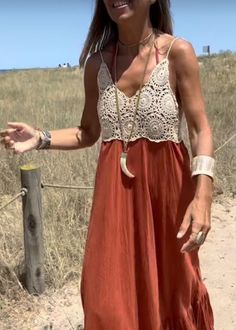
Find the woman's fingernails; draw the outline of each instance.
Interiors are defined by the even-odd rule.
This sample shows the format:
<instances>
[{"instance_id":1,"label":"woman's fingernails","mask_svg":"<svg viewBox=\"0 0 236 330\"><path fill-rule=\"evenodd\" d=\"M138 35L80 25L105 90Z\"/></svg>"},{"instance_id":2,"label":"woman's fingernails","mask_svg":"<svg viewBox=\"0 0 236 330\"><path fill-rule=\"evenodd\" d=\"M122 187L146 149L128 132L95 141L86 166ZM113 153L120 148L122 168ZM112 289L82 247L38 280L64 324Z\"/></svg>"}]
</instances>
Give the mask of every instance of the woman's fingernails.
<instances>
[{"instance_id":1,"label":"woman's fingernails","mask_svg":"<svg viewBox=\"0 0 236 330\"><path fill-rule=\"evenodd\" d=\"M182 247L181 250L182 253L186 252L186 247Z\"/></svg>"},{"instance_id":2,"label":"woman's fingernails","mask_svg":"<svg viewBox=\"0 0 236 330\"><path fill-rule=\"evenodd\" d=\"M183 237L183 232L178 232L177 237L179 239Z\"/></svg>"}]
</instances>

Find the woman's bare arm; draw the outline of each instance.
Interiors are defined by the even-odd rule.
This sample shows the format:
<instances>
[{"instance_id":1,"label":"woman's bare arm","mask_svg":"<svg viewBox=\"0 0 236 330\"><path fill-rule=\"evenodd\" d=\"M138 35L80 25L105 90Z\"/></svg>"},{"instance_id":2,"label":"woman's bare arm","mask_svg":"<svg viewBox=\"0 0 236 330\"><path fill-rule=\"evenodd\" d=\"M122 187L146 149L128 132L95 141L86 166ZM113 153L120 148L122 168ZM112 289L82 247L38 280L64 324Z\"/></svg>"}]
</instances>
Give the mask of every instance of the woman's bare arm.
<instances>
[{"instance_id":1,"label":"woman's bare arm","mask_svg":"<svg viewBox=\"0 0 236 330\"><path fill-rule=\"evenodd\" d=\"M197 58L191 45L187 42L179 39L174 46L171 55L171 59L174 63L176 78L176 85L181 101L181 106L185 114L188 126L191 146L193 156L200 155L207 155L213 158L213 145L212 134L205 109L205 104L201 88L200 81L199 66ZM181 238L186 232L189 226L191 225L193 233L198 233L200 230L207 234L211 226L211 219L210 215L211 211L212 194L213 188L212 180L208 175L201 174L193 178L196 187L194 199L187 209L181 226L180 228L178 237ZM183 245L182 252L188 252L194 249L198 248L194 240L190 237L188 241Z\"/></svg>"},{"instance_id":2,"label":"woman's bare arm","mask_svg":"<svg viewBox=\"0 0 236 330\"><path fill-rule=\"evenodd\" d=\"M185 114L188 126L191 148L193 156L200 155L207 155L213 157L214 152L213 149L213 143L212 134L208 119L206 114L204 98L201 90L199 68L198 60L192 47L187 41L179 40L173 48L172 57L175 64L177 89L181 100L181 105ZM208 189L207 190L211 194L210 188L212 185L212 180L208 177L204 175L198 175L195 179L197 186L197 193L205 184ZM203 193L204 188L201 192Z\"/></svg>"},{"instance_id":3,"label":"woman's bare arm","mask_svg":"<svg viewBox=\"0 0 236 330\"><path fill-rule=\"evenodd\" d=\"M69 150L83 148L91 146L99 139L100 133L100 126L97 111L98 92L97 81L97 74L100 61L97 55L93 55L87 62L84 75L85 101L84 109L79 127L69 128L50 131L51 135L51 144L50 149ZM13 123L8 123L8 128L0 132L0 141L7 149L11 149L15 153L21 153L35 149L36 149L40 141L40 135L39 131L24 123L11 122Z\"/></svg>"}]
</instances>

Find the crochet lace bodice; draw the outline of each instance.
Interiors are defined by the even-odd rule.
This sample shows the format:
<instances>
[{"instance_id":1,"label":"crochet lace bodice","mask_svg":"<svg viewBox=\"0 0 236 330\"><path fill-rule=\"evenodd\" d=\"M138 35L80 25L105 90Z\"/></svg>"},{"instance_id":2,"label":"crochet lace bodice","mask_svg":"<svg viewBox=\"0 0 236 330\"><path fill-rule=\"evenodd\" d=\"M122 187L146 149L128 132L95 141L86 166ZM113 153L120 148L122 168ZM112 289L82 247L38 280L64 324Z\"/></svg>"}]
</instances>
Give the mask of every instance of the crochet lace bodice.
<instances>
[{"instance_id":1,"label":"crochet lace bodice","mask_svg":"<svg viewBox=\"0 0 236 330\"><path fill-rule=\"evenodd\" d=\"M169 140L179 143L182 139L180 132L181 120L182 115L175 96L171 88L169 78L169 61L167 57L155 66L148 80L143 86L141 90L141 96L133 131L130 141L134 141L140 138L145 138L151 141L157 142ZM133 97L126 96L123 92L118 89L118 94L119 106L123 133L123 137L121 132L116 105L115 86L106 63L102 61L97 77L99 90L98 113L101 127L102 141L109 141L117 139L127 141L132 127L138 94L138 90Z\"/></svg>"}]
</instances>

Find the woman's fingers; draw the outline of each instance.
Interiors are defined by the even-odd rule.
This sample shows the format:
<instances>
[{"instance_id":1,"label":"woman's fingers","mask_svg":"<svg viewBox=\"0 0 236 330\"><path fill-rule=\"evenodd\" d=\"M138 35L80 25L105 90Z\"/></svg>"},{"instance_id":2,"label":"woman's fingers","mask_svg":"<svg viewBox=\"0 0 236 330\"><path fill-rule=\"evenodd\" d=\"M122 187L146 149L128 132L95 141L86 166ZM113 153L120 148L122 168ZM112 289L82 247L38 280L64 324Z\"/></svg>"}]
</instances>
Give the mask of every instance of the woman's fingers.
<instances>
[{"instance_id":1,"label":"woman's fingers","mask_svg":"<svg viewBox=\"0 0 236 330\"><path fill-rule=\"evenodd\" d=\"M10 139L8 143L9 147L12 147L15 143L15 141L11 140Z\"/></svg>"},{"instance_id":2,"label":"woman's fingers","mask_svg":"<svg viewBox=\"0 0 236 330\"><path fill-rule=\"evenodd\" d=\"M198 248L199 248L199 244L198 246L196 243L188 241L189 242L187 242L183 245L181 249L181 253L185 253L190 252Z\"/></svg>"},{"instance_id":3,"label":"woman's fingers","mask_svg":"<svg viewBox=\"0 0 236 330\"><path fill-rule=\"evenodd\" d=\"M0 137L4 138L8 136L17 137L17 136L21 136L22 133L27 126L26 124L22 123L9 122L8 124L8 128L4 129L3 128L0 132Z\"/></svg>"},{"instance_id":4,"label":"woman's fingers","mask_svg":"<svg viewBox=\"0 0 236 330\"><path fill-rule=\"evenodd\" d=\"M18 154L35 149L35 148L37 144L36 138L35 129L28 125L24 123L16 122L9 122L8 124L8 128L4 129L0 131L0 142L4 145L6 149L8 149L12 150L14 154Z\"/></svg>"},{"instance_id":5,"label":"woman's fingers","mask_svg":"<svg viewBox=\"0 0 236 330\"><path fill-rule=\"evenodd\" d=\"M198 232L192 232L192 234L190 236L188 241L182 246L181 251L182 253L187 252L193 251L195 249L199 248L200 245L197 242L197 240Z\"/></svg>"},{"instance_id":6,"label":"woman's fingers","mask_svg":"<svg viewBox=\"0 0 236 330\"><path fill-rule=\"evenodd\" d=\"M26 124L19 122L8 122L7 125L8 123L8 127L15 129L20 130L24 128L25 128Z\"/></svg>"},{"instance_id":7,"label":"woman's fingers","mask_svg":"<svg viewBox=\"0 0 236 330\"><path fill-rule=\"evenodd\" d=\"M6 145L5 143L5 148L13 151L14 154L18 154L22 152L21 150L22 148L21 144L23 143L16 143L12 140L10 140Z\"/></svg>"},{"instance_id":8,"label":"woman's fingers","mask_svg":"<svg viewBox=\"0 0 236 330\"><path fill-rule=\"evenodd\" d=\"M10 138L9 136L6 136L2 138L0 142L2 142L0 143L6 146L7 146L7 145L11 139Z\"/></svg>"},{"instance_id":9,"label":"woman's fingers","mask_svg":"<svg viewBox=\"0 0 236 330\"><path fill-rule=\"evenodd\" d=\"M183 237L187 231L191 223L191 212L190 207L188 207L185 214L181 225L178 232L177 237L179 239Z\"/></svg>"},{"instance_id":10,"label":"woman's fingers","mask_svg":"<svg viewBox=\"0 0 236 330\"><path fill-rule=\"evenodd\" d=\"M11 140L10 136L6 136L5 139L4 137L5 143L9 143Z\"/></svg>"},{"instance_id":11,"label":"woman's fingers","mask_svg":"<svg viewBox=\"0 0 236 330\"><path fill-rule=\"evenodd\" d=\"M2 137L6 137L10 135L11 134L16 132L16 129L12 128L10 128L8 129L3 130L0 132L0 136Z\"/></svg>"},{"instance_id":12,"label":"woman's fingers","mask_svg":"<svg viewBox=\"0 0 236 330\"><path fill-rule=\"evenodd\" d=\"M204 242L211 227L211 223L210 219L211 219L210 209L207 205L203 204L199 205L197 201L192 201L186 210L184 218L178 232L177 237L178 239L182 239L191 225L191 232L190 236L187 241L183 245L181 249L182 253L186 252L190 252L199 248Z\"/></svg>"},{"instance_id":13,"label":"woman's fingers","mask_svg":"<svg viewBox=\"0 0 236 330\"><path fill-rule=\"evenodd\" d=\"M13 145L14 147L15 141L13 140L8 136L3 139L1 141L2 144L6 146L4 147L7 148L7 149L12 147Z\"/></svg>"},{"instance_id":14,"label":"woman's fingers","mask_svg":"<svg viewBox=\"0 0 236 330\"><path fill-rule=\"evenodd\" d=\"M185 247L183 246L181 250L181 253L188 253L200 248L200 245L196 244L193 244L189 245Z\"/></svg>"},{"instance_id":15,"label":"woman's fingers","mask_svg":"<svg viewBox=\"0 0 236 330\"><path fill-rule=\"evenodd\" d=\"M198 248L204 243L208 233L210 229L208 226L204 225L201 224L194 221L193 220L192 227L192 233L190 236L188 241L182 246L181 251L183 253L192 251Z\"/></svg>"},{"instance_id":16,"label":"woman's fingers","mask_svg":"<svg viewBox=\"0 0 236 330\"><path fill-rule=\"evenodd\" d=\"M12 132L13 134L15 130L13 129L8 129L3 132L1 132L1 144L5 145L6 148L8 148L13 145L14 145L15 141L13 135L12 137Z\"/></svg>"}]
</instances>

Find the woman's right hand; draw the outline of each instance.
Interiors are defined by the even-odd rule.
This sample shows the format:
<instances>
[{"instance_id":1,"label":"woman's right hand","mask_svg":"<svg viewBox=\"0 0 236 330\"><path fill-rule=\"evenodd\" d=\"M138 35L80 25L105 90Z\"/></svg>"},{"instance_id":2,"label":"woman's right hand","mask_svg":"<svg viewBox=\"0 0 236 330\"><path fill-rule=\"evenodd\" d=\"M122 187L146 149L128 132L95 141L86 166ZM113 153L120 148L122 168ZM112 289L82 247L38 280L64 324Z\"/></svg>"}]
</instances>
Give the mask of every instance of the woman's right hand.
<instances>
[{"instance_id":1,"label":"woman's right hand","mask_svg":"<svg viewBox=\"0 0 236 330\"><path fill-rule=\"evenodd\" d=\"M12 150L15 153L17 154L29 151L34 149L38 146L40 138L40 136L39 131L28 125L24 123L10 122L8 124L8 128L0 132L1 142L6 147L4 148Z\"/></svg>"}]
</instances>

